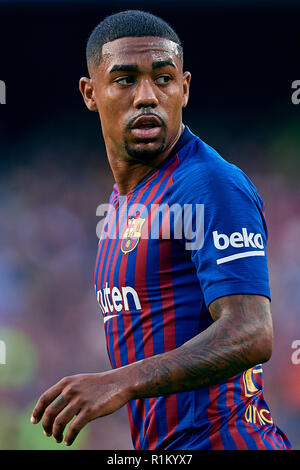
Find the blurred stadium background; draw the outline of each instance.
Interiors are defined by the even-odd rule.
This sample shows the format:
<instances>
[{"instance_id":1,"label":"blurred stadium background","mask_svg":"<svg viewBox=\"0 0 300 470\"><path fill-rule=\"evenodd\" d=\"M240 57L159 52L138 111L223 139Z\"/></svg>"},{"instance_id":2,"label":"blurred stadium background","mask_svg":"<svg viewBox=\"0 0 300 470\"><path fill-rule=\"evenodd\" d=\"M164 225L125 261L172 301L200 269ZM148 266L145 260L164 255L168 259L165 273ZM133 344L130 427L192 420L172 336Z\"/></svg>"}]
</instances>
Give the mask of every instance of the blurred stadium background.
<instances>
[{"instance_id":1,"label":"blurred stadium background","mask_svg":"<svg viewBox=\"0 0 300 470\"><path fill-rule=\"evenodd\" d=\"M42 392L65 375L106 370L108 366L102 323L94 294L93 273L97 245L96 230L96 207L108 199L113 181L106 159L97 114L87 112L78 90L78 79L87 73L85 63L85 43L92 28L107 14L129 8L140 8L140 3L132 1L125 2L17 2L0 2L0 77L7 85L7 104L0 106L0 337L7 344L7 365L0 365L0 449L64 449L42 434L41 426L32 426L29 421L33 405ZM275 421L289 436L295 449L300 449L300 366L292 363L292 341L300 339L299 316L300 292L300 154L300 107L291 103L292 81L300 79L299 60L299 26L300 2L278 1L184 1L143 1L143 9L161 16L173 25L182 39L185 53L185 68L192 72L191 98L183 121L204 140L217 149L223 157L238 165L252 178L265 202L269 234L269 258L275 338L273 357L265 366L265 393ZM123 408L115 414L93 422L82 432L75 449L132 449L126 412Z\"/></svg>"}]
</instances>

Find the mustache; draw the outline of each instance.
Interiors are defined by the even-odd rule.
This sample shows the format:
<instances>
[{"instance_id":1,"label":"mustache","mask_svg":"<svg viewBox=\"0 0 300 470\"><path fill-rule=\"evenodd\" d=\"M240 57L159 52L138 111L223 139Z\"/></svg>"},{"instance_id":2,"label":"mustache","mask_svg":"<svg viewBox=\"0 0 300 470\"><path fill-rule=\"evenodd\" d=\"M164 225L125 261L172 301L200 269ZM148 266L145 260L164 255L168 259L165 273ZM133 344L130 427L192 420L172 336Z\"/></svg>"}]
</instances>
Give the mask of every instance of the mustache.
<instances>
[{"instance_id":1,"label":"mustache","mask_svg":"<svg viewBox=\"0 0 300 470\"><path fill-rule=\"evenodd\" d=\"M152 111L144 110L144 111L132 117L131 117L126 126L126 130L130 130L132 127L134 123L138 118L146 116L153 116L157 118L161 123L163 128L166 129L166 124L163 118L158 114Z\"/></svg>"}]
</instances>

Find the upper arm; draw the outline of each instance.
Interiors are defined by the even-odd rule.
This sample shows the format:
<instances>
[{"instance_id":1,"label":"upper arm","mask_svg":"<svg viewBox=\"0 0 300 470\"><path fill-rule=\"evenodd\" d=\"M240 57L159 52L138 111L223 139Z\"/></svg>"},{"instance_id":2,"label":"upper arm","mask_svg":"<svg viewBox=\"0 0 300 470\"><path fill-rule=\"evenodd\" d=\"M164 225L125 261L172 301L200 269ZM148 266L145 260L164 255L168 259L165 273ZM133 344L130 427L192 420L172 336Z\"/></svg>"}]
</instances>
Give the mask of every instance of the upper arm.
<instances>
[{"instance_id":1,"label":"upper arm","mask_svg":"<svg viewBox=\"0 0 300 470\"><path fill-rule=\"evenodd\" d=\"M224 324L224 328L227 328L228 335L232 337L232 342L237 339L245 344L252 350L253 355L257 356L257 363L264 362L270 359L272 353L273 337L273 330L270 301L267 297L260 295L232 295L221 297L213 301L209 306L209 311L211 316L214 321L222 320Z\"/></svg>"},{"instance_id":2,"label":"upper arm","mask_svg":"<svg viewBox=\"0 0 300 470\"><path fill-rule=\"evenodd\" d=\"M195 265L197 275L204 298L206 307L217 298L239 294L247 294L264 296L270 298L269 277L267 257L267 227L263 211L263 203L251 182L240 170L233 166L216 160L214 167L205 164L193 172L189 186L189 192L185 191L185 197L177 193L173 196L180 204L183 200L191 209L187 216L184 212L184 222L183 239L184 249L190 253L191 262ZM202 211L198 210L200 205Z\"/></svg>"},{"instance_id":3,"label":"upper arm","mask_svg":"<svg viewBox=\"0 0 300 470\"><path fill-rule=\"evenodd\" d=\"M202 235L202 243L189 243L190 257L195 266L205 305L214 320L220 320L214 329L221 344L227 337L239 353L242 349L248 358L248 351L252 357L249 362L254 364L268 360L272 353L273 333L270 306L270 293L267 254L267 243L268 233L263 208L263 202L254 186L245 174L235 166L227 163L212 153L208 155L204 153L201 157L202 164L189 173L188 190L185 194L184 202L192 205L191 217L186 218L184 228L184 242L188 241L189 235L193 233L193 226L198 234ZM202 204L203 210L197 218L197 204ZM173 192L179 202L181 195Z\"/></svg>"}]
</instances>

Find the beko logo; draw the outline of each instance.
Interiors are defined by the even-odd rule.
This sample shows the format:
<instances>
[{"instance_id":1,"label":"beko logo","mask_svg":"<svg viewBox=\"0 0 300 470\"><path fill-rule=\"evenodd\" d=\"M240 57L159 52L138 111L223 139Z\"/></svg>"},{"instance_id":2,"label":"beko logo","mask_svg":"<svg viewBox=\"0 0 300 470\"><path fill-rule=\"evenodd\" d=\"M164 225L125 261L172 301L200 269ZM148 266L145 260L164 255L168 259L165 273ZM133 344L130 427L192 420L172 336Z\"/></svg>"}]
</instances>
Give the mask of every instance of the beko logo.
<instances>
[{"instance_id":1,"label":"beko logo","mask_svg":"<svg viewBox=\"0 0 300 470\"><path fill-rule=\"evenodd\" d=\"M255 236L253 232L248 233L247 228L242 228L242 233L238 232L234 232L228 236L222 233L218 234L218 230L213 232L213 238L215 247L220 250L223 250L231 246L235 248L249 247L262 249L264 248L262 236L260 233L255 234Z\"/></svg>"},{"instance_id":2,"label":"beko logo","mask_svg":"<svg viewBox=\"0 0 300 470\"><path fill-rule=\"evenodd\" d=\"M241 232L234 232L229 235L222 233L218 233L218 231L213 231L213 240L215 248L219 250L224 250L230 247L235 248L254 248L249 251L245 251L218 259L216 260L217 264L221 264L241 258L251 257L256 256L265 256L264 246L263 239L261 233L248 232L247 228L243 227Z\"/></svg>"}]
</instances>

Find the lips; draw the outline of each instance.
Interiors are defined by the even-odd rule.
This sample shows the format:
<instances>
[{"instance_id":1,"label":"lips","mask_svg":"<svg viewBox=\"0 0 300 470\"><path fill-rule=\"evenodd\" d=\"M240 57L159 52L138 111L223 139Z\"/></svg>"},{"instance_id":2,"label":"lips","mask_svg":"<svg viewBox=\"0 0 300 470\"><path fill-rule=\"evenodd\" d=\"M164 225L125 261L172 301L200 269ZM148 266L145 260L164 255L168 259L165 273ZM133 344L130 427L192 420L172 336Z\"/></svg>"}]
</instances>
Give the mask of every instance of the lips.
<instances>
[{"instance_id":1,"label":"lips","mask_svg":"<svg viewBox=\"0 0 300 470\"><path fill-rule=\"evenodd\" d=\"M152 139L156 138L160 134L162 123L160 119L154 115L144 115L137 118L132 125L131 130L134 136L140 139Z\"/></svg>"},{"instance_id":2,"label":"lips","mask_svg":"<svg viewBox=\"0 0 300 470\"><path fill-rule=\"evenodd\" d=\"M154 115L144 115L139 117L134 121L134 122L132 126L133 129L138 128L146 128L161 127L161 122L159 118Z\"/></svg>"}]
</instances>

